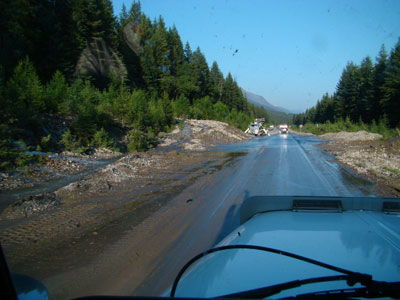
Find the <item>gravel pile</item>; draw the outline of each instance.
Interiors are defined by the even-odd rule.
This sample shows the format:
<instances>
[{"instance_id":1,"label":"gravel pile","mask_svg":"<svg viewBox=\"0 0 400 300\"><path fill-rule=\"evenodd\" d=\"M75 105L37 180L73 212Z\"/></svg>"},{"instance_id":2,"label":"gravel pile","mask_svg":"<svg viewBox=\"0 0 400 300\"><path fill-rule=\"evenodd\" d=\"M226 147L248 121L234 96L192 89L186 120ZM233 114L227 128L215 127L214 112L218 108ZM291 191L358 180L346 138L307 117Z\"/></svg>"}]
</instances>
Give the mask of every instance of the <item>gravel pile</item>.
<instances>
[{"instance_id":1,"label":"gravel pile","mask_svg":"<svg viewBox=\"0 0 400 300\"><path fill-rule=\"evenodd\" d=\"M360 130L362 131L354 132L344 132L344 131L336 133L327 133L319 136L320 138L333 140L350 141L368 141L377 140L382 138L382 135L374 133L371 133L364 130Z\"/></svg>"},{"instance_id":2,"label":"gravel pile","mask_svg":"<svg viewBox=\"0 0 400 300\"><path fill-rule=\"evenodd\" d=\"M161 141L158 147L179 147L180 150L189 151L203 151L210 147L220 145L246 141L249 137L240 130L231 126L226 123L212 120L197 120L189 119L184 121L184 125L182 130L178 130L178 125L175 130L165 136Z\"/></svg>"},{"instance_id":3,"label":"gravel pile","mask_svg":"<svg viewBox=\"0 0 400 300\"><path fill-rule=\"evenodd\" d=\"M47 210L52 209L61 204L61 200L53 193L46 193L27 197L12 204L5 209L2 213L0 217L2 219L14 219L24 217L28 217L39 212Z\"/></svg>"},{"instance_id":4,"label":"gravel pile","mask_svg":"<svg viewBox=\"0 0 400 300\"><path fill-rule=\"evenodd\" d=\"M400 196L400 138L395 138L389 141L365 140L357 140L358 136L356 132L353 139L349 135L347 140L336 139L329 143L322 144L321 147L334 155L339 162L349 167L358 173L368 177L380 186L391 195Z\"/></svg>"},{"instance_id":5,"label":"gravel pile","mask_svg":"<svg viewBox=\"0 0 400 300\"><path fill-rule=\"evenodd\" d=\"M18 178L11 175L5 172L0 172L0 192L2 191L13 190L19 188L33 187L33 183L29 182L26 181L21 178Z\"/></svg>"}]
</instances>

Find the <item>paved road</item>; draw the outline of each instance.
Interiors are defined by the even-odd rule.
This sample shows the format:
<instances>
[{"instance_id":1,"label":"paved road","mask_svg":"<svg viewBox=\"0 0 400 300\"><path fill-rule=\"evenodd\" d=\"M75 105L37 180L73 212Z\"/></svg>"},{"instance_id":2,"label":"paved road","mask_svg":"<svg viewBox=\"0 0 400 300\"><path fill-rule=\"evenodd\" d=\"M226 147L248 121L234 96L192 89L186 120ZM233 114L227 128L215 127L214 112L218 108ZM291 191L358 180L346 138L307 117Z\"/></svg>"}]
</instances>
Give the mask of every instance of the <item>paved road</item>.
<instances>
[{"instance_id":1,"label":"paved road","mask_svg":"<svg viewBox=\"0 0 400 300\"><path fill-rule=\"evenodd\" d=\"M234 178L235 183L240 185L236 192L246 192L251 195L306 195L329 196L358 196L371 194L371 185L370 183L355 176L334 162L334 158L319 148L314 146L321 141L311 137L288 135L278 135L280 134L264 138L256 139L248 143L252 149L238 168L239 175Z\"/></svg>"},{"instance_id":2,"label":"paved road","mask_svg":"<svg viewBox=\"0 0 400 300\"><path fill-rule=\"evenodd\" d=\"M158 260L157 270L153 271L144 282L135 289L134 295L156 294L162 291L183 263L196 254L213 246L239 225L239 213L240 205L246 197L257 195L303 195L336 196L373 196L374 185L343 168L334 162L334 158L319 148L314 146L319 141L311 137L294 136L289 134L258 138L246 143L224 147L222 151L230 151L247 154L237 157L233 165L220 171L211 181L198 182L176 197L176 202L180 203L187 199L193 199L192 208L186 210L186 217L177 217L174 225L170 225L168 232L179 231L180 233L175 240L170 242L169 250L162 253L164 257Z\"/></svg>"},{"instance_id":3,"label":"paved road","mask_svg":"<svg viewBox=\"0 0 400 300\"><path fill-rule=\"evenodd\" d=\"M264 195L303 195L348 196L373 195L374 185L344 169L334 162L333 158L315 145L318 141L311 137L301 137L288 134L257 138L245 143L222 147L219 151L230 151L232 158L231 165L198 180L177 195L163 208L127 233L116 243L106 248L101 255L79 270L72 270L45 280L45 284L55 291L55 295L73 297L90 294L109 294L160 295L172 282L177 273L184 263L193 256L215 245L227 234L239 225L239 210L242 202L247 196Z\"/></svg>"}]
</instances>

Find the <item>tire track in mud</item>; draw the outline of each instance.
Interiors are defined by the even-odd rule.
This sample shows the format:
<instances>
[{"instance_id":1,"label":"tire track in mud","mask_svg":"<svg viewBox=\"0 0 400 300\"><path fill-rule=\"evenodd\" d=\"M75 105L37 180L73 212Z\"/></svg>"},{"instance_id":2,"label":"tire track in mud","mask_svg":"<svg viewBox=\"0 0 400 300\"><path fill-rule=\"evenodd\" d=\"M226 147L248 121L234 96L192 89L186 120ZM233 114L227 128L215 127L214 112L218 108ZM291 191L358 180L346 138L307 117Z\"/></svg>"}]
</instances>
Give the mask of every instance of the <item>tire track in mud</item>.
<instances>
[{"instance_id":1,"label":"tire track in mud","mask_svg":"<svg viewBox=\"0 0 400 300\"><path fill-rule=\"evenodd\" d=\"M108 253L115 258L120 250L117 242L121 236L130 232L140 223L166 205L172 197L186 186L191 184L201 177L215 173L225 164L229 164L231 158L222 153L212 154L208 153L204 155L191 156L191 161L182 161L178 163L171 161L163 165L149 173L142 173L143 177L119 186L106 195L79 199L66 199L62 205L49 211L25 218L0 221L0 239L12 271L26 274L46 282L47 278L86 266L82 271L88 280L84 281L87 285L95 271L101 268L101 264L90 263L107 248L111 249ZM65 295L72 295L64 289L68 284L63 280L61 284L54 284L60 288L56 291L50 290L56 298L66 298ZM72 296L80 296L79 293Z\"/></svg>"}]
</instances>

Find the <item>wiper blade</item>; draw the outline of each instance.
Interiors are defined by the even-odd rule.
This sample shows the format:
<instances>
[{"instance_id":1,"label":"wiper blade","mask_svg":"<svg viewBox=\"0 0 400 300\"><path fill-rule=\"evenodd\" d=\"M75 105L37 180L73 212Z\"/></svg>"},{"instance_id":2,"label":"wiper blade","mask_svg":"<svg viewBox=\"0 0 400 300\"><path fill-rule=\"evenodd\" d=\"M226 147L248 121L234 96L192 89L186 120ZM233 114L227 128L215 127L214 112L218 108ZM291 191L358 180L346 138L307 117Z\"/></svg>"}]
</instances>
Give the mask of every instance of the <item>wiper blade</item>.
<instances>
[{"instance_id":1,"label":"wiper blade","mask_svg":"<svg viewBox=\"0 0 400 300\"><path fill-rule=\"evenodd\" d=\"M310 299L314 298L321 299L348 299L354 297L359 297L372 299L376 298L389 297L395 299L400 299L400 282L385 282L373 281L366 287L346 289L332 290L309 293L297 295L293 297L281 298L284 299Z\"/></svg>"},{"instance_id":2,"label":"wiper blade","mask_svg":"<svg viewBox=\"0 0 400 300\"><path fill-rule=\"evenodd\" d=\"M340 275L336 276L331 276L311 278L309 279L291 281L280 284L244 291L225 295L221 296L218 296L218 298L233 298L254 299L263 298L271 296L279 293L282 291L292 289L304 285L308 284L326 282L346 280L347 282L350 278L351 280L350 275Z\"/></svg>"},{"instance_id":3,"label":"wiper blade","mask_svg":"<svg viewBox=\"0 0 400 300\"><path fill-rule=\"evenodd\" d=\"M302 285L310 283L313 283L312 280L320 280L315 282L333 281L342 280L346 280L348 285L352 286L357 283L360 283L365 286L372 281L372 276L368 274L364 274L348 270L327 264L319 261L295 254L285 251L272 248L254 245L228 245L210 249L194 257L185 264L179 272L174 281L171 290L170 297L174 297L179 282L185 271L196 261L203 257L212 253L233 249L239 250L244 249L255 250L273 253L289 257L322 267L345 275L332 276L328 277L322 277L291 282L275 285L277 290L279 286L283 286L282 290L294 288L289 285L299 284ZM236 294L231 294L220 297L228 297ZM275 286L270 286L265 288L266 290ZM255 290L249 290L242 293L250 292ZM270 295L276 294L276 292L272 294Z\"/></svg>"},{"instance_id":4,"label":"wiper blade","mask_svg":"<svg viewBox=\"0 0 400 300\"><path fill-rule=\"evenodd\" d=\"M307 299L311 298L326 299L333 299L355 297L373 298L386 297L390 297L396 299L400 299L400 282L389 282L371 281L366 283L366 287L347 289L331 290L297 295L293 297L283 298L284 299ZM221 296L217 298L229 298L256 299L265 298L279 293L285 290L289 290L303 285L317 283L345 280L349 286L352 281L351 275L341 275L337 276L318 277L302 280L297 280L275 285L260 288Z\"/></svg>"}]
</instances>

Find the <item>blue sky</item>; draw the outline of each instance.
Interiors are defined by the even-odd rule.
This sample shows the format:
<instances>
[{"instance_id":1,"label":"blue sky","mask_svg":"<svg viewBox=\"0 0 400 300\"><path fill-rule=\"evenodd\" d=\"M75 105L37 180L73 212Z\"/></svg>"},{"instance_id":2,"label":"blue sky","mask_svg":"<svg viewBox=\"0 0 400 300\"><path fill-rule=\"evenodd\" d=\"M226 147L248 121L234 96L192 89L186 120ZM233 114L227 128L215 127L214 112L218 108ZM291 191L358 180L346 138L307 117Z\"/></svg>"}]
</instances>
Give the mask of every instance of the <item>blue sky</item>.
<instances>
[{"instance_id":1,"label":"blue sky","mask_svg":"<svg viewBox=\"0 0 400 300\"><path fill-rule=\"evenodd\" d=\"M400 37L400 0L360 0L356 1L320 0L274 0L141 0L142 11L153 20L161 14L168 28L175 23L184 45L188 40L193 50L199 45L209 65L215 60L226 77L229 71L242 88L265 97L270 103L298 112L315 105L325 92L333 94L343 69L350 60L359 64L364 57L370 56L374 61L383 43L389 53ZM129 10L132 0L113 0L115 15L119 14L123 2Z\"/></svg>"}]
</instances>

